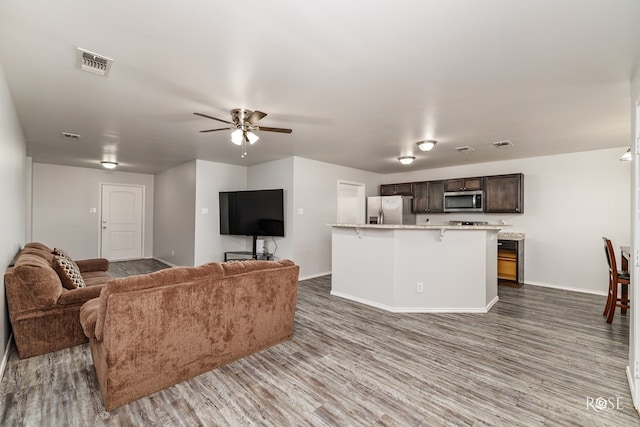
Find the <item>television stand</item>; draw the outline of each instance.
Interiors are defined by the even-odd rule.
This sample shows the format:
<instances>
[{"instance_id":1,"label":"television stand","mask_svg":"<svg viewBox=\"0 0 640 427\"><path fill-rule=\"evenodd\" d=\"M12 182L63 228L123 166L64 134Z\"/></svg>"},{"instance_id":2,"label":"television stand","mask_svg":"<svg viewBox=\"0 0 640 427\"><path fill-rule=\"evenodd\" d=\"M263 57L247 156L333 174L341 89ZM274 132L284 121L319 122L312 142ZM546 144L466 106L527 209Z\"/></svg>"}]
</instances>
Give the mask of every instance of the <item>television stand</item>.
<instances>
[{"instance_id":1,"label":"television stand","mask_svg":"<svg viewBox=\"0 0 640 427\"><path fill-rule=\"evenodd\" d=\"M273 254L265 253L258 253L254 255L251 251L230 251L224 253L224 261L239 260L273 260Z\"/></svg>"}]
</instances>

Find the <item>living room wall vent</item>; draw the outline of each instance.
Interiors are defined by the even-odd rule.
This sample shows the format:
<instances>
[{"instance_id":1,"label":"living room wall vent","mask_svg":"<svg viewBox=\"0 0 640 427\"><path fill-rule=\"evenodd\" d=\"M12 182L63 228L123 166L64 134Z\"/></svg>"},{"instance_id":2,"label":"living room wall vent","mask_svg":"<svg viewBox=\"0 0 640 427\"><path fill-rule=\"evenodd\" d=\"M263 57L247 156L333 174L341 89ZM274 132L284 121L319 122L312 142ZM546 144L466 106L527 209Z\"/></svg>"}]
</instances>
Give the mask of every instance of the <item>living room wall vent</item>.
<instances>
[{"instance_id":1,"label":"living room wall vent","mask_svg":"<svg viewBox=\"0 0 640 427\"><path fill-rule=\"evenodd\" d=\"M78 47L76 54L76 66L81 70L106 77L108 76L113 60L113 59L83 49Z\"/></svg>"}]
</instances>

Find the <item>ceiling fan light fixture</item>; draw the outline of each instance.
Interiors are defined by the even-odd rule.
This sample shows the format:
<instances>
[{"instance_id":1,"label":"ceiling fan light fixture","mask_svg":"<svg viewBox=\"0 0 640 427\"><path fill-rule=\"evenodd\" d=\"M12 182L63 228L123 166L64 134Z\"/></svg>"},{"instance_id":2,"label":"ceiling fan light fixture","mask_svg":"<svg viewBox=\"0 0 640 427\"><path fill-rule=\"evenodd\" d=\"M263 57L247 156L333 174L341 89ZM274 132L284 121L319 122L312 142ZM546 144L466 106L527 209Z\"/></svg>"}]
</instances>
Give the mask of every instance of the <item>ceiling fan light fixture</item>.
<instances>
[{"instance_id":1,"label":"ceiling fan light fixture","mask_svg":"<svg viewBox=\"0 0 640 427\"><path fill-rule=\"evenodd\" d=\"M242 144L243 140L243 130L239 128L234 130L231 134L231 142L236 145L240 146Z\"/></svg>"},{"instance_id":2,"label":"ceiling fan light fixture","mask_svg":"<svg viewBox=\"0 0 640 427\"><path fill-rule=\"evenodd\" d=\"M118 163L117 162L107 161L102 161L100 162L103 167L107 169L115 169L118 165Z\"/></svg>"},{"instance_id":3,"label":"ceiling fan light fixture","mask_svg":"<svg viewBox=\"0 0 640 427\"><path fill-rule=\"evenodd\" d=\"M249 131L247 132L246 132L249 142L250 145L252 145L259 140L259 136L254 133L250 131Z\"/></svg>"},{"instance_id":4,"label":"ceiling fan light fixture","mask_svg":"<svg viewBox=\"0 0 640 427\"><path fill-rule=\"evenodd\" d=\"M422 151L431 151L434 147L436 145L437 141L433 140L424 140L426 141L421 141L417 143L418 148Z\"/></svg>"},{"instance_id":5,"label":"ceiling fan light fixture","mask_svg":"<svg viewBox=\"0 0 640 427\"><path fill-rule=\"evenodd\" d=\"M415 159L415 157L413 156L401 156L397 159L404 165L408 165L412 163Z\"/></svg>"}]
</instances>

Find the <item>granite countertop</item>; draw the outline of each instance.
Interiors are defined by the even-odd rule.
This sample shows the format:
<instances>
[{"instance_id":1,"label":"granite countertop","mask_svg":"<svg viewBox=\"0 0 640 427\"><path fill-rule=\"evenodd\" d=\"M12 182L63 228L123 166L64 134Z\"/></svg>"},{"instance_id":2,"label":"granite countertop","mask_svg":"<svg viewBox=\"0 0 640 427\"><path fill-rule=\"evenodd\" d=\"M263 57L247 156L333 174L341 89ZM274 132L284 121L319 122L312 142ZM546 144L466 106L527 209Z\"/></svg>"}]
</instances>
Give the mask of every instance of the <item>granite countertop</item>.
<instances>
[{"instance_id":1,"label":"granite countertop","mask_svg":"<svg viewBox=\"0 0 640 427\"><path fill-rule=\"evenodd\" d=\"M327 224L330 226L335 227L369 229L396 229L419 230L499 230L512 226L505 224L470 225L444 225L446 224L438 225L432 224L428 225L400 224Z\"/></svg>"},{"instance_id":2,"label":"granite countertop","mask_svg":"<svg viewBox=\"0 0 640 427\"><path fill-rule=\"evenodd\" d=\"M511 232L499 232L498 235L498 239L505 240L524 240L525 238L525 233Z\"/></svg>"}]
</instances>

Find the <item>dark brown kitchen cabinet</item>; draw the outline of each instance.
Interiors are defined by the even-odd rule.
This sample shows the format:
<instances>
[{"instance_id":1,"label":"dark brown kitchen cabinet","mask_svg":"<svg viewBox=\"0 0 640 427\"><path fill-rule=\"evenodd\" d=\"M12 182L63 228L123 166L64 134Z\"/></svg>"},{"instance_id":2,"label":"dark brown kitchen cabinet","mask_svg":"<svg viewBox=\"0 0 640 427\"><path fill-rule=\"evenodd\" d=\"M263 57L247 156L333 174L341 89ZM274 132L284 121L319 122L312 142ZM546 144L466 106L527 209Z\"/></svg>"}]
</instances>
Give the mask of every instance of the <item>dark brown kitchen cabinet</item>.
<instances>
[{"instance_id":1,"label":"dark brown kitchen cabinet","mask_svg":"<svg viewBox=\"0 0 640 427\"><path fill-rule=\"evenodd\" d=\"M413 196L413 183L401 183L399 184L386 184L380 186L380 195L383 196L397 195L406 196Z\"/></svg>"},{"instance_id":2,"label":"dark brown kitchen cabinet","mask_svg":"<svg viewBox=\"0 0 640 427\"><path fill-rule=\"evenodd\" d=\"M440 213L444 212L443 200L444 192L444 181L441 180L437 181L419 182L413 184L413 213Z\"/></svg>"},{"instance_id":3,"label":"dark brown kitchen cabinet","mask_svg":"<svg viewBox=\"0 0 640 427\"><path fill-rule=\"evenodd\" d=\"M500 175L485 177L484 189L485 203L484 213L523 213L523 173L516 174Z\"/></svg>"},{"instance_id":4,"label":"dark brown kitchen cabinet","mask_svg":"<svg viewBox=\"0 0 640 427\"><path fill-rule=\"evenodd\" d=\"M449 179L445 181L445 190L443 191L449 192L462 191L466 191L483 190L483 177L472 177L470 178L465 178Z\"/></svg>"}]
</instances>

